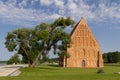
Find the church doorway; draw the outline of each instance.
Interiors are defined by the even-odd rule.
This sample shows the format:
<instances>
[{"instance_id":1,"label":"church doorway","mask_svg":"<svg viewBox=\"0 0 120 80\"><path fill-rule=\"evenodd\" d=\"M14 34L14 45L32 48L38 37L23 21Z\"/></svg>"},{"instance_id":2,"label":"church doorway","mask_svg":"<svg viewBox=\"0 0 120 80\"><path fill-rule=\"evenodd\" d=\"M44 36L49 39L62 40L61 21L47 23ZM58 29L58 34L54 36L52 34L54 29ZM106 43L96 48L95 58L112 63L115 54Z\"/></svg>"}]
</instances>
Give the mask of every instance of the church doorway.
<instances>
[{"instance_id":1,"label":"church doorway","mask_svg":"<svg viewBox=\"0 0 120 80\"><path fill-rule=\"evenodd\" d=\"M82 68L85 68L86 65L85 60L82 60Z\"/></svg>"}]
</instances>

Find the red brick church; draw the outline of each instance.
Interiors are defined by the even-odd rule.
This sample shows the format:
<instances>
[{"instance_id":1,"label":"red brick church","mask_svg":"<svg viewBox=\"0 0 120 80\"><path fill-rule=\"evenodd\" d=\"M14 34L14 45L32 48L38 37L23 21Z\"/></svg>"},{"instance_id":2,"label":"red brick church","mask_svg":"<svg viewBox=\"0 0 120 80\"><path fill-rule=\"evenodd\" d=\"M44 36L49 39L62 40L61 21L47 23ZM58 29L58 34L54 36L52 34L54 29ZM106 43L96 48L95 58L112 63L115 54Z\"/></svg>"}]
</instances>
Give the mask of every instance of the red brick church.
<instances>
[{"instance_id":1,"label":"red brick church","mask_svg":"<svg viewBox=\"0 0 120 80\"><path fill-rule=\"evenodd\" d=\"M71 34L71 47L67 49L67 51L70 55L70 58L65 58L65 57L60 60L60 63L63 65L61 66L68 67L73 67L88 68L92 68L103 67L104 65L103 66L102 52L100 51L100 47L98 43L90 29L87 24L84 18L81 18L81 19L76 25L72 31Z\"/></svg>"}]
</instances>

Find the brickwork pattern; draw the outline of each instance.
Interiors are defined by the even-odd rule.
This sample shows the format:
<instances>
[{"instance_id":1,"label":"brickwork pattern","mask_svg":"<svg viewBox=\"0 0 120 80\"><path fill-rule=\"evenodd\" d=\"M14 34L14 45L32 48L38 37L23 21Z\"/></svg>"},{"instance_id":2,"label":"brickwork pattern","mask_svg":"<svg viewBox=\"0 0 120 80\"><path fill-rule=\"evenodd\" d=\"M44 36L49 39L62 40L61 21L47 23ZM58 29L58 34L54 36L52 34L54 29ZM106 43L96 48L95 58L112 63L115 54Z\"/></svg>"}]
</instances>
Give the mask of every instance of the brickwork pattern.
<instances>
[{"instance_id":1,"label":"brickwork pattern","mask_svg":"<svg viewBox=\"0 0 120 80\"><path fill-rule=\"evenodd\" d=\"M88 68L92 68L103 67L103 63L102 54L100 50L100 47L98 43L90 29L87 24L84 18L81 18L81 19L77 25L76 25L71 34L71 47L67 49L68 53L70 54L70 58L64 58L63 66L66 67L73 67Z\"/></svg>"}]
</instances>

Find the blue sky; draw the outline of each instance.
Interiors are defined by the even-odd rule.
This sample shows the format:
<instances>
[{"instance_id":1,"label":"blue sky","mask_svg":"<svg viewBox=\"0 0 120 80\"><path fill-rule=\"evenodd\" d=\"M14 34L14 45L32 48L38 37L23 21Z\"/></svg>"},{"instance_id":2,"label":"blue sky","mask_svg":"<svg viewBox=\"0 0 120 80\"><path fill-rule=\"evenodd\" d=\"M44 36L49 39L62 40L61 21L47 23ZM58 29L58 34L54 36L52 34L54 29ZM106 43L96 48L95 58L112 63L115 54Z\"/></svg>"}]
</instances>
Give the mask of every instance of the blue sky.
<instances>
[{"instance_id":1,"label":"blue sky","mask_svg":"<svg viewBox=\"0 0 120 80\"><path fill-rule=\"evenodd\" d=\"M7 60L15 53L8 52L8 51L5 47L4 43L5 41L5 37L7 33L8 32L14 30L18 28L24 27L28 27L32 28L33 27L41 22L51 22L55 19L59 17L65 17L69 16L77 22L79 21L81 17L84 17L99 43L101 47L102 52L116 51L120 51L120 36L119 38L120 32L120 0L0 0L0 60Z\"/></svg>"}]
</instances>

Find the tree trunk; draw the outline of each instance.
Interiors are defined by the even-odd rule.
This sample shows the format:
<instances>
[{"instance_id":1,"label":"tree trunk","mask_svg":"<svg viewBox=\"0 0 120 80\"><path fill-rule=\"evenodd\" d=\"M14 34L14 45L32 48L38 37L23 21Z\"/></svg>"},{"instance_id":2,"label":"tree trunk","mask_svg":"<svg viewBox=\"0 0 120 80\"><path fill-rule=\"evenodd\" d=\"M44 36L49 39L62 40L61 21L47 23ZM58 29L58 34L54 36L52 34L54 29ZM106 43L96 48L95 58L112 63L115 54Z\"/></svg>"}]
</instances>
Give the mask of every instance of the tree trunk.
<instances>
[{"instance_id":1,"label":"tree trunk","mask_svg":"<svg viewBox=\"0 0 120 80\"><path fill-rule=\"evenodd\" d=\"M28 66L31 67L31 64L29 60L28 61Z\"/></svg>"},{"instance_id":2,"label":"tree trunk","mask_svg":"<svg viewBox=\"0 0 120 80\"><path fill-rule=\"evenodd\" d=\"M39 58L44 51L45 49L44 47L38 54L37 56L30 67L32 68L36 66L35 65L37 64Z\"/></svg>"},{"instance_id":3,"label":"tree trunk","mask_svg":"<svg viewBox=\"0 0 120 80\"><path fill-rule=\"evenodd\" d=\"M43 47L40 51L35 59L30 67L32 68L36 66L35 65L37 64L39 58L45 50L46 49L52 46L53 44L53 43L49 45L48 44L47 48ZM56 42L57 42L57 41L56 40Z\"/></svg>"},{"instance_id":4,"label":"tree trunk","mask_svg":"<svg viewBox=\"0 0 120 80\"><path fill-rule=\"evenodd\" d=\"M22 48L25 53L28 60L27 63L28 61L28 65L30 68L32 64L29 57L28 53L24 47L22 47Z\"/></svg>"}]
</instances>

